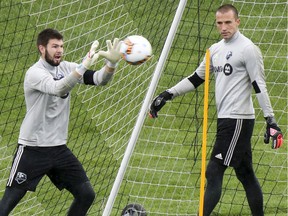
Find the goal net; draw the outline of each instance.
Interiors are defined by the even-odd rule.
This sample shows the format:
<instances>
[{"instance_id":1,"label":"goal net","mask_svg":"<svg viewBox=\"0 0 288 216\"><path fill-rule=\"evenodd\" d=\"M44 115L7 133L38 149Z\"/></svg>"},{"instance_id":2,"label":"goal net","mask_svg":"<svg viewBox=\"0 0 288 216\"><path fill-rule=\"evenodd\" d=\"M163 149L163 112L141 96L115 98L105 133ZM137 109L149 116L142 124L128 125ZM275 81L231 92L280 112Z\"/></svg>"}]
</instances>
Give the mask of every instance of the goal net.
<instances>
[{"instance_id":1,"label":"goal net","mask_svg":"<svg viewBox=\"0 0 288 216\"><path fill-rule=\"evenodd\" d=\"M0 2L0 33L1 47L0 72L0 198L4 192L17 142L20 126L26 111L23 90L23 81L25 73L30 66L39 59L35 39L40 31L48 27L58 29L64 36L65 60L79 62L89 49L92 42L96 39L100 42L99 49L106 49L106 39L122 38L135 34L143 35L151 42L153 49L153 57L141 66L132 66L121 61L113 79L107 86L99 87L79 85L72 92L68 146L82 163L96 192L96 198L87 215L102 215L133 129L173 20L179 1L165 1L83 0L8 0ZM159 114L158 120L146 118L112 209L111 215L119 215L124 207L129 203L138 203L144 206L149 215L196 215L199 207L199 201L203 107L203 86L194 92L169 102ZM283 0L274 0L258 1L249 0L245 1L228 1L239 9L241 20L240 31L253 40L261 49L263 54L268 88L275 115L286 140L287 133L287 2ZM219 36L215 29L214 20L215 11L224 1L220 0L208 1L196 1L188 0L187 4L155 94L162 92L193 72L203 58L206 49L213 43L219 40ZM285 141L283 148L275 150L262 142L265 129L265 120L255 97L256 122L252 140L253 146L254 168L264 193L265 215L287 215L287 146ZM59 191L45 176L38 186L35 193L27 193L10 215L65 215L73 199L67 191ZM244 190L237 180L233 170L228 170L225 174L221 199L214 212L220 215L250 215ZM209 102L207 159L215 138L216 118L213 89L213 78L211 76ZM102 58L97 64L95 70L105 64Z\"/></svg>"}]
</instances>

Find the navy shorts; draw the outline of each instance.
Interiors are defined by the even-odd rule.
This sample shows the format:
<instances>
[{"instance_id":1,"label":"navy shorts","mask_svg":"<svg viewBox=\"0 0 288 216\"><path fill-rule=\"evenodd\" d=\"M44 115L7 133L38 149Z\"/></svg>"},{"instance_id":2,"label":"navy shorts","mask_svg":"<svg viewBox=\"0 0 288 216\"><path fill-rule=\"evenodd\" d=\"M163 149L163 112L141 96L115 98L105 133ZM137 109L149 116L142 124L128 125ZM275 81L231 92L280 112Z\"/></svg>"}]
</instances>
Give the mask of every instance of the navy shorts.
<instances>
[{"instance_id":1,"label":"navy shorts","mask_svg":"<svg viewBox=\"0 0 288 216\"><path fill-rule=\"evenodd\" d=\"M247 161L252 162L251 138L252 136L254 125L255 119L228 119L217 119L217 131L215 144L212 151L211 157L210 159L222 164L226 166L238 167L240 163L244 160L249 160Z\"/></svg>"},{"instance_id":2,"label":"navy shorts","mask_svg":"<svg viewBox=\"0 0 288 216\"><path fill-rule=\"evenodd\" d=\"M35 191L38 184L45 174L47 175L58 189L61 190L64 188L72 188L77 185L85 182L89 181L87 175L78 159L74 155L66 145L64 145L53 147L35 147L20 145L18 145L17 151L15 154L12 165L9 178L7 184L8 187L16 187L31 191Z\"/></svg>"}]
</instances>

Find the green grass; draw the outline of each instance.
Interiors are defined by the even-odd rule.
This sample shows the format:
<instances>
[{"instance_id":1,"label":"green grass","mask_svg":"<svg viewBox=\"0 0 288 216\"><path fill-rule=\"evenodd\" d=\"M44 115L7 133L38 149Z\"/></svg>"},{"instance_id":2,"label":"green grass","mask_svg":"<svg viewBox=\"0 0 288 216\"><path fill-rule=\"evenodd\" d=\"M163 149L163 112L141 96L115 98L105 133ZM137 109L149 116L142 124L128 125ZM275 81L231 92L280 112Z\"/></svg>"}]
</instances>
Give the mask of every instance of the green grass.
<instances>
[{"instance_id":1,"label":"green grass","mask_svg":"<svg viewBox=\"0 0 288 216\"><path fill-rule=\"evenodd\" d=\"M152 44L154 56L150 61L139 67L129 66L122 61L116 74L109 86L96 88L84 86L77 87L72 91L71 112L68 145L83 164L98 196L88 215L101 215L109 195L138 114L173 19L178 2L157 0L151 1L130 1L118 0L108 1L25 1L18 0L11 2L0 2L1 51L0 56L0 136L0 170L2 174L0 181L0 197L3 194L18 136L20 125L25 114L23 83L25 71L39 58L35 45L35 39L38 32L46 27L56 28L64 33L65 42L66 60L79 62L86 53L92 41L98 38L101 48L105 48L105 40L117 37L122 38L132 34L141 34L148 38ZM203 85L197 91L169 102L161 112L157 121L146 118L113 208L113 215L119 215L124 206L131 202L141 203L151 215L194 215L198 212L200 179L203 107ZM251 4L235 3L240 9L242 32L253 40L261 48L264 58L268 88L276 118L286 138L287 131L287 38L285 14L286 1L278 0L278 4L256 4L251 12ZM203 1L198 6L196 0L188 2L157 89L156 94L174 85L184 77L189 76L202 60L205 50L220 38L214 26L214 11L223 2L218 0L213 2ZM263 115L254 96L256 113L256 124L252 140L254 167L264 192L265 215L287 216L287 146L273 152L268 145L264 145L262 136L265 129ZM73 199L65 190L60 192L52 185L48 178L44 178L40 183L35 193L28 193L11 215L65 215ZM236 179L234 172L230 168L225 176L221 201L215 209L214 215L250 215L249 209L243 188ZM213 77L211 77L209 111L207 155L208 159L215 138L216 118L213 89ZM104 62L100 60L98 67Z\"/></svg>"}]
</instances>

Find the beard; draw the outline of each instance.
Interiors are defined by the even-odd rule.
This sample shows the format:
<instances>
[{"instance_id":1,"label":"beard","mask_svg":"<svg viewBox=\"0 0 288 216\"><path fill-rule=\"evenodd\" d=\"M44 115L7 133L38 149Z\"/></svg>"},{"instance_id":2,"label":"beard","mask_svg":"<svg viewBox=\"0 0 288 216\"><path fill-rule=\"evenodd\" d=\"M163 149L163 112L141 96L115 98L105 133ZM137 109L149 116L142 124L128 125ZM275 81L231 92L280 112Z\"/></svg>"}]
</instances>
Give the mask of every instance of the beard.
<instances>
[{"instance_id":1,"label":"beard","mask_svg":"<svg viewBox=\"0 0 288 216\"><path fill-rule=\"evenodd\" d=\"M45 52L45 58L46 62L53 66L57 66L61 63L61 59L58 60L60 61L55 61L53 57L47 52L47 49Z\"/></svg>"}]
</instances>

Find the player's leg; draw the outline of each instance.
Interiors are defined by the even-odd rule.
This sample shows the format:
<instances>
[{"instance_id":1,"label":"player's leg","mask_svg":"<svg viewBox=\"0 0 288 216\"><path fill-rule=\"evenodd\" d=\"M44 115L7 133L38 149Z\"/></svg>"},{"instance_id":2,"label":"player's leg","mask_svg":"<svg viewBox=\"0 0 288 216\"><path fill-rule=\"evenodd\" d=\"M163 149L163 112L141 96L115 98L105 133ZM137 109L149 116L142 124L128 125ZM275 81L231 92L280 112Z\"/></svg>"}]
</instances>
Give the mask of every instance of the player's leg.
<instances>
[{"instance_id":1,"label":"player's leg","mask_svg":"<svg viewBox=\"0 0 288 216\"><path fill-rule=\"evenodd\" d=\"M253 168L252 161L251 139L252 135L254 126L254 119L247 119L242 121L243 123L237 145L239 149L235 151L233 158L240 163L234 163L235 166L233 166L237 177L242 184L245 190L248 201L252 214L253 215L261 216L264 215L263 210L263 196L262 191L257 178L256 177Z\"/></svg>"},{"instance_id":2,"label":"player's leg","mask_svg":"<svg viewBox=\"0 0 288 216\"><path fill-rule=\"evenodd\" d=\"M45 171L45 164L42 163L43 159L45 161L44 155L42 155L38 148L30 147L26 147L22 145L18 145L17 150L13 159L12 165L9 178L7 182L7 186L2 199L0 203L0 216L7 215L11 212L23 197L28 190L35 191L37 185L43 176Z\"/></svg>"},{"instance_id":3,"label":"player's leg","mask_svg":"<svg viewBox=\"0 0 288 216\"><path fill-rule=\"evenodd\" d=\"M206 176L207 184L204 197L204 215L210 215L220 199L222 190L222 185L224 173L227 168L227 165L224 165L224 161L227 150L228 150L233 136L236 123L236 120L230 119L217 119L217 134L216 139L206 171Z\"/></svg>"},{"instance_id":4,"label":"player's leg","mask_svg":"<svg viewBox=\"0 0 288 216\"><path fill-rule=\"evenodd\" d=\"M206 172L206 176L207 184L204 197L204 216L209 216L219 201L221 196L223 177L224 173L227 167L223 165L212 160L210 160L207 167Z\"/></svg>"},{"instance_id":5,"label":"player's leg","mask_svg":"<svg viewBox=\"0 0 288 216\"><path fill-rule=\"evenodd\" d=\"M249 205L253 216L262 216L264 215L263 208L263 196L261 188L257 178L256 177L252 166L252 162L251 157L247 156L237 168L234 168L237 177L242 184L245 190Z\"/></svg>"},{"instance_id":6,"label":"player's leg","mask_svg":"<svg viewBox=\"0 0 288 216\"><path fill-rule=\"evenodd\" d=\"M73 194L74 198L73 202L68 212L68 216L85 216L87 212L92 204L95 198L95 193L93 188L90 182L88 181L69 189L69 191Z\"/></svg>"},{"instance_id":7,"label":"player's leg","mask_svg":"<svg viewBox=\"0 0 288 216\"><path fill-rule=\"evenodd\" d=\"M8 216L8 215L15 207L24 196L25 195L27 191L26 190L14 187L6 187L2 200L0 202L0 216Z\"/></svg>"},{"instance_id":8,"label":"player's leg","mask_svg":"<svg viewBox=\"0 0 288 216\"><path fill-rule=\"evenodd\" d=\"M80 161L79 161L66 145L65 145L54 148L54 152L50 155L53 159L53 168L49 171L48 175L52 182L56 185L59 190L65 188L74 195L74 200L68 212L68 216L75 216L73 215L81 216L86 214L93 202L95 197L95 193L93 188Z\"/></svg>"}]
</instances>

